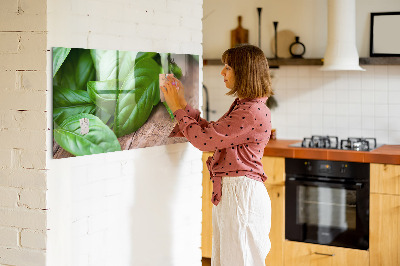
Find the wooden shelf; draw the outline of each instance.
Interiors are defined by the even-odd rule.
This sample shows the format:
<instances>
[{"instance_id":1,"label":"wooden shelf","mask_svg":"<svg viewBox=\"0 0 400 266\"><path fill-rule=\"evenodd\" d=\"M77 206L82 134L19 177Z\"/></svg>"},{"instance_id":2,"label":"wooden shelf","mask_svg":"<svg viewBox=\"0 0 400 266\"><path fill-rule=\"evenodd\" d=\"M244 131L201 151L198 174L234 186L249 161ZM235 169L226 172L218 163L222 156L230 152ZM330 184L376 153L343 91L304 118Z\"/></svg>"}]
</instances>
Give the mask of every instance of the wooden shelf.
<instances>
[{"instance_id":1,"label":"wooden shelf","mask_svg":"<svg viewBox=\"0 0 400 266\"><path fill-rule=\"evenodd\" d=\"M277 59L273 58L269 58L268 60L270 68L275 68L280 66L307 65L323 65L323 58L279 58ZM359 58L360 65L400 65L400 57L369 57L365 58ZM203 66L223 65L220 59L203 59Z\"/></svg>"},{"instance_id":2,"label":"wooden shelf","mask_svg":"<svg viewBox=\"0 0 400 266\"><path fill-rule=\"evenodd\" d=\"M282 65L322 65L322 59L320 58L279 58L277 59L273 58L269 58L268 61L270 67L278 67ZM203 63L204 66L209 65L209 66L214 65L222 65L222 63L220 59L205 59L204 58Z\"/></svg>"},{"instance_id":3,"label":"wooden shelf","mask_svg":"<svg viewBox=\"0 0 400 266\"><path fill-rule=\"evenodd\" d=\"M270 67L278 67L282 65L284 66L287 65L323 65L322 59L320 58L279 58L277 59L273 58L268 59L268 60Z\"/></svg>"},{"instance_id":4,"label":"wooden shelf","mask_svg":"<svg viewBox=\"0 0 400 266\"><path fill-rule=\"evenodd\" d=\"M400 57L368 57L366 58L360 58L360 65L400 65Z\"/></svg>"}]
</instances>

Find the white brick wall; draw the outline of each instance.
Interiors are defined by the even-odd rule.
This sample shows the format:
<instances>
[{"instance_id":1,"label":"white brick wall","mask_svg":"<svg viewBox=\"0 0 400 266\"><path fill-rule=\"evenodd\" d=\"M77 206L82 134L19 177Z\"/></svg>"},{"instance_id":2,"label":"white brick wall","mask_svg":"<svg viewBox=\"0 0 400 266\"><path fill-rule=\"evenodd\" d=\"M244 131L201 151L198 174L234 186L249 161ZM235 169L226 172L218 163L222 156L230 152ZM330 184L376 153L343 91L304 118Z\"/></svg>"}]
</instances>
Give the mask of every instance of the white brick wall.
<instances>
[{"instance_id":1,"label":"white brick wall","mask_svg":"<svg viewBox=\"0 0 400 266\"><path fill-rule=\"evenodd\" d=\"M46 249L46 231L35 230L23 229L21 232L21 246L24 247L34 249L39 249L43 250Z\"/></svg>"},{"instance_id":2,"label":"white brick wall","mask_svg":"<svg viewBox=\"0 0 400 266\"><path fill-rule=\"evenodd\" d=\"M0 265L200 265L201 179L201 153L187 144L183 144L122 152L118 153L51 161L51 89L51 46L57 46L202 54L201 37L202 0L167 0L69 1L53 0L25 1L4 0L0 5L0 171Z\"/></svg>"},{"instance_id":3,"label":"white brick wall","mask_svg":"<svg viewBox=\"0 0 400 266\"><path fill-rule=\"evenodd\" d=\"M31 1L17 1L5 0L0 3L0 114L0 265L45 265L46 217L46 141L47 120L46 109L46 48L47 44L46 21L46 0Z\"/></svg>"},{"instance_id":4,"label":"white brick wall","mask_svg":"<svg viewBox=\"0 0 400 266\"><path fill-rule=\"evenodd\" d=\"M201 265L201 190L202 172L201 153L188 143L179 144L88 156L53 160L49 151L48 158L47 195L48 221L47 264L60 266L81 265L168 265ZM116 1L108 0L85 1L71 0L48 0L48 49L55 46L75 47L103 49L202 54L202 22L202 0L120 0ZM48 109L48 127L50 127L51 109ZM50 151L52 135L48 135L48 146ZM52 97L50 92L47 99L48 107ZM48 70L52 62L49 55L48 62ZM30 202L39 207L41 202Z\"/></svg>"},{"instance_id":5,"label":"white brick wall","mask_svg":"<svg viewBox=\"0 0 400 266\"><path fill-rule=\"evenodd\" d=\"M4 187L0 187L0 207L13 208L17 207L18 202L19 198L19 193L18 195L19 190L16 188Z\"/></svg>"},{"instance_id":6,"label":"white brick wall","mask_svg":"<svg viewBox=\"0 0 400 266\"><path fill-rule=\"evenodd\" d=\"M19 243L19 230L16 228L6 228L2 227L1 229L0 227L0 247L12 247L17 248Z\"/></svg>"}]
</instances>

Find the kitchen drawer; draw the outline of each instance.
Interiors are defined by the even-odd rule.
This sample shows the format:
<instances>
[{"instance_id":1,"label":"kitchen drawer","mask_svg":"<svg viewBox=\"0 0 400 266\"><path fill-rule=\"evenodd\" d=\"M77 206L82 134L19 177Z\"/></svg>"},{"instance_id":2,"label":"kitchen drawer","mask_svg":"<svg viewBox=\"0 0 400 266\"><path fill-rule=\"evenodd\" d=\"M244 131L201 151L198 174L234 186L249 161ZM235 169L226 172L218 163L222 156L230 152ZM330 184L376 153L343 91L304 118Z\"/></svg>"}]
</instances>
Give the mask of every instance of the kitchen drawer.
<instances>
[{"instance_id":1,"label":"kitchen drawer","mask_svg":"<svg viewBox=\"0 0 400 266\"><path fill-rule=\"evenodd\" d=\"M285 261L284 265L287 266L335 266L364 266L369 265L369 253L368 251L345 248L321 245L298 242L285 240L285 249L284 253Z\"/></svg>"}]
</instances>

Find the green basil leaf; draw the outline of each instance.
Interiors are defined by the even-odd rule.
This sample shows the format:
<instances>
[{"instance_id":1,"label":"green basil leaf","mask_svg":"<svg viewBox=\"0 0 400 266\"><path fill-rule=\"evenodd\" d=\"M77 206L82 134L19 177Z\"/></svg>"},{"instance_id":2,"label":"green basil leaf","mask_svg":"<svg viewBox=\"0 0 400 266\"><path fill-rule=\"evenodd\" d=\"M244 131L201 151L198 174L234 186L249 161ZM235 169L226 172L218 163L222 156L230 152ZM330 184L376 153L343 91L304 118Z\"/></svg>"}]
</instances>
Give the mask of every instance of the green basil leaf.
<instances>
[{"instance_id":1,"label":"green basil leaf","mask_svg":"<svg viewBox=\"0 0 400 266\"><path fill-rule=\"evenodd\" d=\"M94 80L95 76L95 71L92 59L90 54L90 50L84 49L73 48L58 71L53 80L53 85L74 90L86 90L86 85L89 80Z\"/></svg>"},{"instance_id":2,"label":"green basil leaf","mask_svg":"<svg viewBox=\"0 0 400 266\"><path fill-rule=\"evenodd\" d=\"M182 76L182 71L180 67L174 62L170 62L172 63L169 63L169 71L174 74L174 76L178 79L180 79Z\"/></svg>"},{"instance_id":3,"label":"green basil leaf","mask_svg":"<svg viewBox=\"0 0 400 266\"><path fill-rule=\"evenodd\" d=\"M61 66L70 52L71 50L71 48L58 47L54 47L53 50L53 77L54 77Z\"/></svg>"},{"instance_id":4,"label":"green basil leaf","mask_svg":"<svg viewBox=\"0 0 400 266\"><path fill-rule=\"evenodd\" d=\"M135 63L136 63L143 59L148 58L153 58L158 54L154 52L138 52L137 54Z\"/></svg>"},{"instance_id":5,"label":"green basil leaf","mask_svg":"<svg viewBox=\"0 0 400 266\"><path fill-rule=\"evenodd\" d=\"M166 102L163 102L163 103L167 110L170 116L171 120L175 119L174 118L173 112L172 111L169 107Z\"/></svg>"},{"instance_id":6,"label":"green basil leaf","mask_svg":"<svg viewBox=\"0 0 400 266\"><path fill-rule=\"evenodd\" d=\"M135 64L135 60L137 56L137 52L128 51L108 50L104 50L92 49L91 53L96 71L96 79L100 81L111 80L118 80L123 81L133 69Z\"/></svg>"},{"instance_id":7,"label":"green basil leaf","mask_svg":"<svg viewBox=\"0 0 400 266\"><path fill-rule=\"evenodd\" d=\"M114 120L114 131L118 137L134 132L146 122L152 110L153 106L157 104L160 100L159 89L159 75L162 71L161 67L151 58L146 58L137 62L132 73L127 77L118 93L117 102Z\"/></svg>"},{"instance_id":8,"label":"green basil leaf","mask_svg":"<svg viewBox=\"0 0 400 266\"><path fill-rule=\"evenodd\" d=\"M57 143L63 148L72 154L78 156L103 153L116 151L120 151L121 147L113 131L96 116L89 114L80 114L67 118L58 128L54 129L54 137ZM87 118L89 119L89 132L84 135L81 134L80 119Z\"/></svg>"},{"instance_id":9,"label":"green basil leaf","mask_svg":"<svg viewBox=\"0 0 400 266\"><path fill-rule=\"evenodd\" d=\"M199 62L199 55L195 55L193 54L191 55L193 59L197 62Z\"/></svg>"},{"instance_id":10,"label":"green basil leaf","mask_svg":"<svg viewBox=\"0 0 400 266\"><path fill-rule=\"evenodd\" d=\"M166 74L170 73L169 70L169 62L170 54L168 53L161 53L159 54L160 58L160 62L163 72L161 73Z\"/></svg>"},{"instance_id":11,"label":"green basil leaf","mask_svg":"<svg viewBox=\"0 0 400 266\"><path fill-rule=\"evenodd\" d=\"M53 92L53 121L56 127L61 124L62 121L71 116L82 113L88 113L93 114L95 111L95 107L96 107L90 98L87 92L82 90L73 90L65 88L56 88Z\"/></svg>"},{"instance_id":12,"label":"green basil leaf","mask_svg":"<svg viewBox=\"0 0 400 266\"><path fill-rule=\"evenodd\" d=\"M114 79L115 80L96 81L92 81L88 82L87 86L87 90L90 98L98 107L110 114L114 114L115 110L117 93L118 93L118 89L119 81Z\"/></svg>"},{"instance_id":13,"label":"green basil leaf","mask_svg":"<svg viewBox=\"0 0 400 266\"><path fill-rule=\"evenodd\" d=\"M114 127L113 126L114 119L113 114L111 114L107 112L102 109L97 107L95 113L96 116L105 124L110 128Z\"/></svg>"}]
</instances>

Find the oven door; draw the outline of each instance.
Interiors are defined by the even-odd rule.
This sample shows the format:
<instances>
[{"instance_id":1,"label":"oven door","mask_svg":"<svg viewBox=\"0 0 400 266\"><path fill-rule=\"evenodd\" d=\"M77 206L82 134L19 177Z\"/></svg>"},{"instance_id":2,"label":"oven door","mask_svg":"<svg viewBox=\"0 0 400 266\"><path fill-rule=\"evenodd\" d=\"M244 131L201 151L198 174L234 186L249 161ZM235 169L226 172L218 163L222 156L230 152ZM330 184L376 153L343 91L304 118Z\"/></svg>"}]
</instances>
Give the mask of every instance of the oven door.
<instances>
[{"instance_id":1,"label":"oven door","mask_svg":"<svg viewBox=\"0 0 400 266\"><path fill-rule=\"evenodd\" d=\"M368 183L354 183L323 181L317 179L312 181L308 178L290 177L286 177L286 202L285 213L286 217L285 230L286 239L296 241L360 249L367 250L369 245L369 187Z\"/></svg>"}]
</instances>

